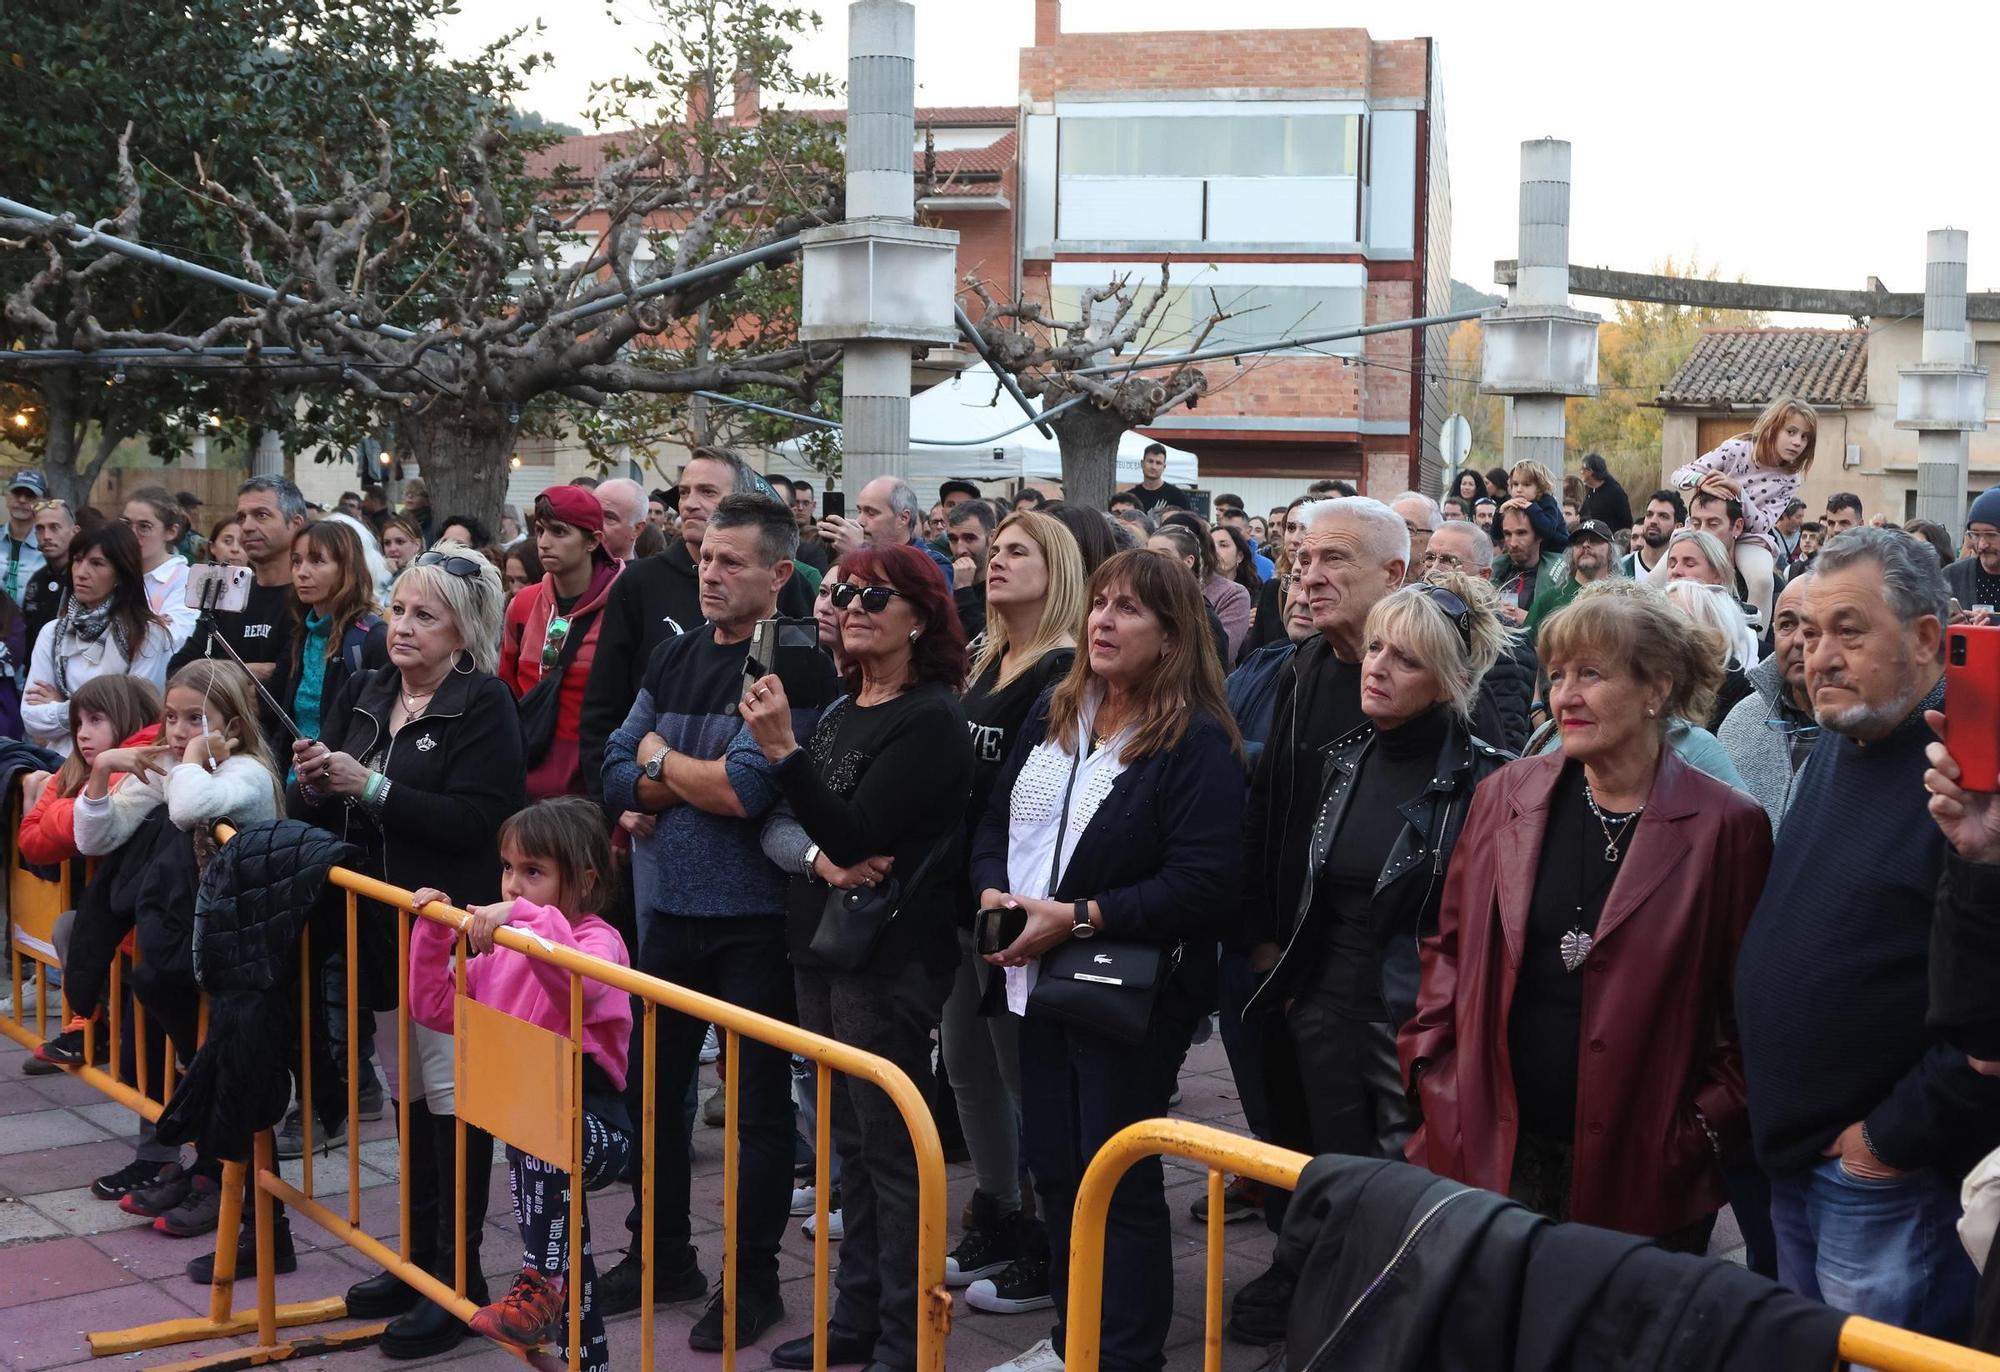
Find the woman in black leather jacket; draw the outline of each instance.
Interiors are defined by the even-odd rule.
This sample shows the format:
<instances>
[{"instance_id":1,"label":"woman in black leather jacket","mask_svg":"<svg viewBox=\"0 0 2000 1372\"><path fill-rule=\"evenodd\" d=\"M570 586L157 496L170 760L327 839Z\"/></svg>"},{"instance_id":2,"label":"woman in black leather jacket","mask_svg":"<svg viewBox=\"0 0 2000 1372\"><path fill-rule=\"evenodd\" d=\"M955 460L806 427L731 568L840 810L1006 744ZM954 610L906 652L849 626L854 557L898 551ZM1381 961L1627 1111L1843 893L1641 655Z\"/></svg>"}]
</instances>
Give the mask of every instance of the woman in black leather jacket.
<instances>
[{"instance_id":1,"label":"woman in black leather jacket","mask_svg":"<svg viewBox=\"0 0 2000 1372\"><path fill-rule=\"evenodd\" d=\"M1362 707L1370 722L1330 745L1320 781L1321 805L1298 909L1279 927L1259 930L1256 962L1271 969L1244 1012L1282 1016L1295 1067L1269 1079L1275 1141L1304 1150L1396 1158L1418 1121L1401 1085L1395 1050L1396 1031L1414 1012L1418 981L1417 940L1435 928L1447 864L1475 785L1512 756L1475 736L1468 723L1480 680L1501 652L1506 635L1487 582L1447 569L1387 597L1370 612L1362 677Z\"/></svg>"}]
</instances>

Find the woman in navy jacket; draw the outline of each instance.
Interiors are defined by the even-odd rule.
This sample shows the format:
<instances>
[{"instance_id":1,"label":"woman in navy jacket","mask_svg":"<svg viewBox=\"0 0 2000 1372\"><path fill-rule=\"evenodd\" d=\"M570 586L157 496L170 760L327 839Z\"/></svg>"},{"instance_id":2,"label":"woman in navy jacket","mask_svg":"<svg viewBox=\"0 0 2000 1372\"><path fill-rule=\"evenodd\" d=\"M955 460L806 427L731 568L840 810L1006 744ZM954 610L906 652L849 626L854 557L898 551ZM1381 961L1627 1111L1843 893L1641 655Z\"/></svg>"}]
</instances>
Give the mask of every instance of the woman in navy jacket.
<instances>
[{"instance_id":1,"label":"woman in navy jacket","mask_svg":"<svg viewBox=\"0 0 2000 1372\"><path fill-rule=\"evenodd\" d=\"M974 838L970 869L981 907L1025 910L1026 931L990 961L1007 969L1009 1009L1026 1012L1021 1031L1024 1148L1045 1210L1054 1262L1051 1280L1059 1319L1050 1339L1008 1365L1027 1370L1062 1357L1071 1212L1085 1165L1113 1133L1134 1122L1164 1114L1196 1021L1213 997L1214 951L1223 913L1232 909L1240 865L1245 776L1239 739L1226 708L1219 665L1204 643L1208 625L1198 587L1172 559L1135 549L1108 559L1091 578L1083 646L1072 672L1031 714ZM1172 1302L1171 1233L1160 1162L1135 1164L1116 1190L1107 1224L1101 1362L1107 1372L1152 1372L1161 1367ZM1026 1002L1028 975L1040 958L1069 939L1098 937L1155 946L1166 952L1166 965L1143 1040L1135 1046ZM1106 986L1107 997L1133 993Z\"/></svg>"}]
</instances>

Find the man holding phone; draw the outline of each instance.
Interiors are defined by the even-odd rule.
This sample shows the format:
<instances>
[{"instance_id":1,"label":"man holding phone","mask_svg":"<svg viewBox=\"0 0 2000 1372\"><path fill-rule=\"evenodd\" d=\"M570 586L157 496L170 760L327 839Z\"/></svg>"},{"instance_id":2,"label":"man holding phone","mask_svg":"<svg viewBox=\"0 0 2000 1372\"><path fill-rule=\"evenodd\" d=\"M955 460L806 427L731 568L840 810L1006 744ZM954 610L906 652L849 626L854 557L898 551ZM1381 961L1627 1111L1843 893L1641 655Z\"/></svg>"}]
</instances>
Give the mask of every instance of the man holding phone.
<instances>
[{"instance_id":1,"label":"man holding phone","mask_svg":"<svg viewBox=\"0 0 2000 1372\"><path fill-rule=\"evenodd\" d=\"M764 856L760 840L764 817L780 798L772 770L753 755L724 756L743 725L737 712L753 640L770 644L777 636L756 629L776 615L782 592L792 579L798 532L792 512L760 494L733 494L702 512L698 606L706 625L663 642L653 652L631 711L605 745L601 784L607 809L653 815L652 827L635 837L635 886L641 970L783 1021L795 1017L785 915L790 877ZM739 1265L735 1320L735 1345L747 1347L784 1316L776 1264L790 1205L794 1145L789 1057L775 1048L744 1040L737 1067L740 1094ZM692 1301L708 1293L691 1241L689 1139L677 1122L698 1062L706 1025L687 1016L663 1011L659 1028L655 1106L660 1129L651 1194L657 1253L653 1291L645 1292L637 1237L644 1217L636 1205L626 1221L635 1239L624 1259L603 1274L597 1294L607 1316L636 1308L642 1300ZM841 690L832 663L813 641L809 649L765 649L772 660L759 666L783 678L797 737L809 738L820 712ZM692 1350L710 1352L722 1349L724 1312L719 1289L688 1337Z\"/></svg>"},{"instance_id":2,"label":"man holding phone","mask_svg":"<svg viewBox=\"0 0 2000 1372\"><path fill-rule=\"evenodd\" d=\"M1961 608L1954 622L1984 625L1994 623L1994 607L2000 604L2000 485L1986 490L1972 502L1966 520L1964 542L1970 554L1945 567L1944 574L1952 596Z\"/></svg>"}]
</instances>

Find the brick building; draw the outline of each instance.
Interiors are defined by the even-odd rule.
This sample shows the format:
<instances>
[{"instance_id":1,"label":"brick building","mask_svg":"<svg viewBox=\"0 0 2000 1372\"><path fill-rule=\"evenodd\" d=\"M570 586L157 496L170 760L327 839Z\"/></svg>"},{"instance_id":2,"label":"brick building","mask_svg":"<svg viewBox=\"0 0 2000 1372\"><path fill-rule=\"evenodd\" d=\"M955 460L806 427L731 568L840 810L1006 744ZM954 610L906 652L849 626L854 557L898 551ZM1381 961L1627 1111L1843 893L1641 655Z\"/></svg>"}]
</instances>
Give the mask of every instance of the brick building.
<instances>
[{"instance_id":1,"label":"brick building","mask_svg":"<svg viewBox=\"0 0 2000 1372\"><path fill-rule=\"evenodd\" d=\"M1016 228L1024 290L1072 313L1082 292L1121 271L1156 280L1161 261L1173 263L1168 335L1190 336L1216 307L1233 314L1208 340L1254 342L1442 312L1449 308L1450 205L1436 44L1428 39L1377 40L1359 28L1112 33L1064 33L1060 0L1036 0L1035 44L1020 55L1021 116ZM1164 418L1154 435L1198 454L1204 488L1235 491L1257 506L1281 503L1310 479L1339 475L1380 497L1442 480L1436 437L1444 415L1443 388L1425 383L1423 368L1443 365L1446 329L1431 328L1272 354L1249 365L1209 364L1216 395ZM1186 346L1163 335L1160 350Z\"/></svg>"}]
</instances>

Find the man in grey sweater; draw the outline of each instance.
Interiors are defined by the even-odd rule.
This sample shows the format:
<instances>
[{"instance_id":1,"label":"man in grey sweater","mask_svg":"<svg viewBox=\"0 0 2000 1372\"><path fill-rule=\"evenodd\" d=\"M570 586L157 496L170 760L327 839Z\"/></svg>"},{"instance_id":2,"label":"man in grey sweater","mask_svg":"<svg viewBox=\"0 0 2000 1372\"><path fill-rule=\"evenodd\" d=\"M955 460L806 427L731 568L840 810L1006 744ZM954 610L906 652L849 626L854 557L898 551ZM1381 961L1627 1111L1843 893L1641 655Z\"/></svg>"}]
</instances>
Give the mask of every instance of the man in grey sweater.
<instances>
[{"instance_id":1,"label":"man in grey sweater","mask_svg":"<svg viewBox=\"0 0 2000 1372\"><path fill-rule=\"evenodd\" d=\"M1786 583L1774 606L1773 653L1746 672L1754 693L1736 703L1716 733L1752 796L1765 807L1775 832L1790 804L1794 779L1818 742L1821 733L1812 710L1806 683L1800 609L1811 574L1809 569Z\"/></svg>"}]
</instances>

